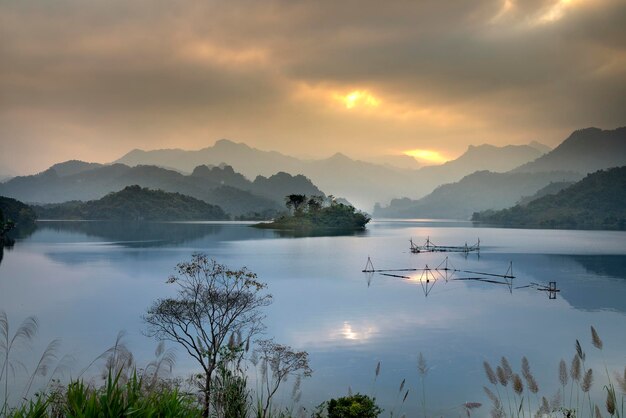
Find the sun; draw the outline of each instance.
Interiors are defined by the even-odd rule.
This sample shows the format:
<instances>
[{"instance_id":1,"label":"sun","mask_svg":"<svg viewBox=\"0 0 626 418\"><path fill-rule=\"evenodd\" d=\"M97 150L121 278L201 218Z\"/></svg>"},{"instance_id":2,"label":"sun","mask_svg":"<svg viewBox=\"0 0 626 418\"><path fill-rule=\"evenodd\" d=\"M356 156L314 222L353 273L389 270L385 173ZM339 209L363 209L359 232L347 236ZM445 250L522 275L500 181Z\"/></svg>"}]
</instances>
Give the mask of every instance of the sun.
<instances>
[{"instance_id":1,"label":"sun","mask_svg":"<svg viewBox=\"0 0 626 418\"><path fill-rule=\"evenodd\" d=\"M420 149L414 149L412 150L408 150L403 152L404 155L410 156L415 158L421 161L440 164L445 162L448 160L438 152L436 151Z\"/></svg>"},{"instance_id":2,"label":"sun","mask_svg":"<svg viewBox=\"0 0 626 418\"><path fill-rule=\"evenodd\" d=\"M340 94L335 94L334 97L337 100L341 102L345 105L346 109L353 109L359 107L368 108L372 108L380 106L380 100L366 90L354 90L344 95Z\"/></svg>"}]
</instances>

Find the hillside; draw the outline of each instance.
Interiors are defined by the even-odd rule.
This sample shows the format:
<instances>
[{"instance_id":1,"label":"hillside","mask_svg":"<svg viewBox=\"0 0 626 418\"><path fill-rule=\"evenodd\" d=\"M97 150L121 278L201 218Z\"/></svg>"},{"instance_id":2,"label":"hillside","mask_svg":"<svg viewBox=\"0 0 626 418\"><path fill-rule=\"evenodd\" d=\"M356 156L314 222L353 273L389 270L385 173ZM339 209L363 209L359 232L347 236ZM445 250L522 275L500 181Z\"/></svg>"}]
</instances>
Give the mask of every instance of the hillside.
<instances>
[{"instance_id":1,"label":"hillside","mask_svg":"<svg viewBox=\"0 0 626 418\"><path fill-rule=\"evenodd\" d=\"M564 189L574 184L574 182L568 181L564 181L562 182L552 182L546 186L538 190L537 192L530 196L525 196L520 199L516 204L521 205L526 205L531 202L541 197L552 194L555 194Z\"/></svg>"},{"instance_id":2,"label":"hillside","mask_svg":"<svg viewBox=\"0 0 626 418\"><path fill-rule=\"evenodd\" d=\"M561 228L574 229L626 229L626 166L600 171L587 175L584 179L565 189L555 194L547 195L532 201L525 206L517 205L511 208L495 212L491 211L474 214L473 221L490 224L521 227Z\"/></svg>"},{"instance_id":3,"label":"hillside","mask_svg":"<svg viewBox=\"0 0 626 418\"><path fill-rule=\"evenodd\" d=\"M513 172L538 172L556 170L574 171L584 174L602 169L626 165L626 126L612 130L603 130L596 128L588 128L575 131L555 149L533 161L516 168Z\"/></svg>"},{"instance_id":4,"label":"hillside","mask_svg":"<svg viewBox=\"0 0 626 418\"><path fill-rule=\"evenodd\" d=\"M34 207L40 219L85 220L111 220L126 221L130 220L155 221L228 220L228 215L218 206L208 204L200 200L177 193L170 193L159 190L152 190L135 185L129 186L118 192L111 193L100 199L86 202L77 201Z\"/></svg>"},{"instance_id":5,"label":"hillside","mask_svg":"<svg viewBox=\"0 0 626 418\"><path fill-rule=\"evenodd\" d=\"M565 172L531 173L494 173L486 171L480 171L465 177L460 181L441 186L422 199L414 200L405 198L392 200L388 207L377 207L374 212L374 217L401 218L429 218L452 219L469 219L474 212L489 209L501 209L514 205L524 196L532 195L551 182L578 180L581 176L577 173Z\"/></svg>"},{"instance_id":6,"label":"hillside","mask_svg":"<svg viewBox=\"0 0 626 418\"><path fill-rule=\"evenodd\" d=\"M73 174L59 175L56 166L36 175L17 177L5 183L0 184L0 194L9 196L31 203L59 203L76 200L83 201L98 199L111 192L118 191L129 185L137 185L148 188L181 193L221 207L227 212L236 216L279 212L283 205L282 196L294 193L324 194L307 179L300 176L294 177L284 173L264 180L260 179L259 184L249 181L242 175L234 171L232 167L224 165L217 167L198 166L191 175L185 175L175 171L153 166L141 166L131 167L121 164L114 164L86 169Z\"/></svg>"},{"instance_id":7,"label":"hillside","mask_svg":"<svg viewBox=\"0 0 626 418\"><path fill-rule=\"evenodd\" d=\"M3 224L9 221L13 223L18 227L28 226L33 225L36 219L36 215L32 208L25 204L15 199L3 196L0 196L0 224Z\"/></svg>"},{"instance_id":8,"label":"hillside","mask_svg":"<svg viewBox=\"0 0 626 418\"><path fill-rule=\"evenodd\" d=\"M340 153L324 159L304 160L271 151L262 151L244 144L223 139L218 141L212 146L195 151L171 150L159 150L151 151L133 150L115 162L134 166L140 164L150 164L189 172L193 166L227 164L250 179L260 176L268 176L280 171L294 175L300 174L307 177L328 194L344 197L360 208L370 211L376 201L387 201L398 196L420 197L430 192L438 185L457 180L477 170L508 171L541 155L540 145L535 146L529 145L497 147L489 145L470 147L462 156L441 166L430 166L417 169L402 168L390 165L390 161L401 161L400 166L415 168L416 164L408 164L405 156L386 157L381 156L378 163L357 160Z\"/></svg>"}]
</instances>

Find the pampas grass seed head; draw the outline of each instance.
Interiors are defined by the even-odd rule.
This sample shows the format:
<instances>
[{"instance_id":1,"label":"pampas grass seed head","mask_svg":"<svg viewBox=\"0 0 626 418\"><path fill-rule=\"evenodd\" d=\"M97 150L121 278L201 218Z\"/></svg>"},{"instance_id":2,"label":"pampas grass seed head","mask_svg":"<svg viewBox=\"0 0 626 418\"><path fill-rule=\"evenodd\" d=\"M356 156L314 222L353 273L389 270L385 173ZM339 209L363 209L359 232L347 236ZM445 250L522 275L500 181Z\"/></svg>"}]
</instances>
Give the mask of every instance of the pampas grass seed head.
<instances>
[{"instance_id":1,"label":"pampas grass seed head","mask_svg":"<svg viewBox=\"0 0 626 418\"><path fill-rule=\"evenodd\" d=\"M612 417L615 413L615 409L616 409L614 392L607 390L607 394L606 405L607 411Z\"/></svg>"},{"instance_id":2,"label":"pampas grass seed head","mask_svg":"<svg viewBox=\"0 0 626 418\"><path fill-rule=\"evenodd\" d=\"M601 350L602 350L603 346L603 343L594 327L592 326L591 325L592 342L595 347Z\"/></svg>"},{"instance_id":3,"label":"pampas grass seed head","mask_svg":"<svg viewBox=\"0 0 626 418\"><path fill-rule=\"evenodd\" d=\"M504 371L508 381L509 380L513 377L513 372L509 362L508 361L506 357L502 357L501 360L501 365Z\"/></svg>"},{"instance_id":4,"label":"pampas grass seed head","mask_svg":"<svg viewBox=\"0 0 626 418\"><path fill-rule=\"evenodd\" d=\"M626 394L626 366L624 369L623 378L619 373L615 372L615 375L617 382L618 380L618 385L623 393Z\"/></svg>"},{"instance_id":5,"label":"pampas grass seed head","mask_svg":"<svg viewBox=\"0 0 626 418\"><path fill-rule=\"evenodd\" d=\"M579 340L576 340L576 344L575 346L577 354L584 363L585 359L586 356L580 344Z\"/></svg>"},{"instance_id":6,"label":"pampas grass seed head","mask_svg":"<svg viewBox=\"0 0 626 418\"><path fill-rule=\"evenodd\" d=\"M573 380L578 381L580 380L581 366L580 357L576 354L573 359L572 362L570 369L570 375Z\"/></svg>"},{"instance_id":7,"label":"pampas grass seed head","mask_svg":"<svg viewBox=\"0 0 626 418\"><path fill-rule=\"evenodd\" d=\"M597 404L596 406L595 404L595 418L602 418L602 413L601 415L600 409Z\"/></svg>"},{"instance_id":8,"label":"pampas grass seed head","mask_svg":"<svg viewBox=\"0 0 626 418\"><path fill-rule=\"evenodd\" d=\"M581 388L583 392L588 392L590 389L592 385L593 381L593 376L592 369L588 369L584 376Z\"/></svg>"},{"instance_id":9,"label":"pampas grass seed head","mask_svg":"<svg viewBox=\"0 0 626 418\"><path fill-rule=\"evenodd\" d=\"M425 358L424 357L422 353L420 351L418 358L418 371L420 375L424 376L428 373L428 369Z\"/></svg>"},{"instance_id":10,"label":"pampas grass seed head","mask_svg":"<svg viewBox=\"0 0 626 418\"><path fill-rule=\"evenodd\" d=\"M514 373L513 378L513 388L515 392L517 395L521 395L523 391L524 388L523 383L519 375Z\"/></svg>"},{"instance_id":11,"label":"pampas grass seed head","mask_svg":"<svg viewBox=\"0 0 626 418\"><path fill-rule=\"evenodd\" d=\"M568 378L567 367L566 363L562 358L559 365L559 379L562 386L566 386L568 383Z\"/></svg>"},{"instance_id":12,"label":"pampas grass seed head","mask_svg":"<svg viewBox=\"0 0 626 418\"><path fill-rule=\"evenodd\" d=\"M497 384L497 378L492 368L488 362L484 360L483 364L485 371L486 374L491 384Z\"/></svg>"},{"instance_id":13,"label":"pampas grass seed head","mask_svg":"<svg viewBox=\"0 0 626 418\"><path fill-rule=\"evenodd\" d=\"M498 380L502 386L507 386L509 380L506 373L502 367L501 366L497 366L496 371Z\"/></svg>"}]
</instances>

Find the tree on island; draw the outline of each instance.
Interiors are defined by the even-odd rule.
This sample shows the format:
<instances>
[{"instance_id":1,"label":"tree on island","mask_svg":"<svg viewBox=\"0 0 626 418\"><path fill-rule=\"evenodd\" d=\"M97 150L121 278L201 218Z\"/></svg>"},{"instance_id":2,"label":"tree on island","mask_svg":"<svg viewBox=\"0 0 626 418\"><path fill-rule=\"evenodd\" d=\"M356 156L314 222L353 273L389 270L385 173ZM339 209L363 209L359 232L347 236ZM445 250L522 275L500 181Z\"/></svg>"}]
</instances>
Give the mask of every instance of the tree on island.
<instances>
[{"instance_id":1,"label":"tree on island","mask_svg":"<svg viewBox=\"0 0 626 418\"><path fill-rule=\"evenodd\" d=\"M302 208L302 207L307 201L307 196L303 194L290 194L285 197L286 205L289 210L293 209L294 212L299 212Z\"/></svg>"},{"instance_id":2,"label":"tree on island","mask_svg":"<svg viewBox=\"0 0 626 418\"><path fill-rule=\"evenodd\" d=\"M301 194L293 194L285 197L285 204L290 213L276 219L270 223L257 224L256 227L296 230L357 230L364 229L366 224L370 221L370 217L366 214L356 210L353 206L340 203L330 194L327 199L322 196L314 195L309 197Z\"/></svg>"}]
</instances>

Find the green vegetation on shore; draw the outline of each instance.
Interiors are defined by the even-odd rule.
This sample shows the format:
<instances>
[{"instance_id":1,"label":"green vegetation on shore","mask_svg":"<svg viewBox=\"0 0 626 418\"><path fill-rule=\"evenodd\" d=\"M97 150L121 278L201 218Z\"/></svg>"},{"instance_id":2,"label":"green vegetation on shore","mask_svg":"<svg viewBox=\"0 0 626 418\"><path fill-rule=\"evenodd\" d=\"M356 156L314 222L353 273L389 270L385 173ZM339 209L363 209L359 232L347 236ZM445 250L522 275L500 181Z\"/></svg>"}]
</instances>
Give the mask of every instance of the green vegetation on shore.
<instances>
[{"instance_id":1,"label":"green vegetation on shore","mask_svg":"<svg viewBox=\"0 0 626 418\"><path fill-rule=\"evenodd\" d=\"M273 222L257 224L256 227L263 228L303 231L328 230L360 230L364 229L366 224L370 221L370 217L366 214L356 210L353 206L337 202L335 198L330 196L326 203L324 198L320 196L313 196L309 197L301 194L292 194L285 197L287 207L291 213L276 218Z\"/></svg>"},{"instance_id":2,"label":"green vegetation on shore","mask_svg":"<svg viewBox=\"0 0 626 418\"><path fill-rule=\"evenodd\" d=\"M626 230L626 166L605 170L601 170L590 174L580 181L556 193L537 198L525 205L517 205L510 208L498 211L486 211L473 214L472 220L481 223L506 226L550 228Z\"/></svg>"},{"instance_id":3,"label":"green vegetation on shore","mask_svg":"<svg viewBox=\"0 0 626 418\"><path fill-rule=\"evenodd\" d=\"M206 220L222 220L229 219L227 214L218 206L178 193L171 193L160 190L153 190L135 185L129 186L118 192L110 193L101 199L86 202L74 201L58 204L52 204L34 207L40 219L88 220L107 220L126 221L130 220L155 221L183 221Z\"/></svg>"},{"instance_id":4,"label":"green vegetation on shore","mask_svg":"<svg viewBox=\"0 0 626 418\"><path fill-rule=\"evenodd\" d=\"M6 245L10 245L13 243L13 239L8 236L9 232L15 228L20 228L22 231L30 228L34 228L34 224L36 219L36 215L32 208L18 200L2 196L0 196L0 247ZM0 261L2 258L0 254Z\"/></svg>"}]
</instances>

